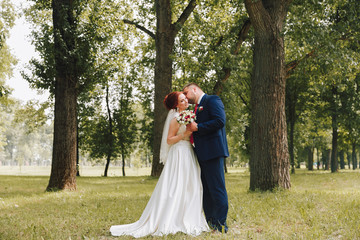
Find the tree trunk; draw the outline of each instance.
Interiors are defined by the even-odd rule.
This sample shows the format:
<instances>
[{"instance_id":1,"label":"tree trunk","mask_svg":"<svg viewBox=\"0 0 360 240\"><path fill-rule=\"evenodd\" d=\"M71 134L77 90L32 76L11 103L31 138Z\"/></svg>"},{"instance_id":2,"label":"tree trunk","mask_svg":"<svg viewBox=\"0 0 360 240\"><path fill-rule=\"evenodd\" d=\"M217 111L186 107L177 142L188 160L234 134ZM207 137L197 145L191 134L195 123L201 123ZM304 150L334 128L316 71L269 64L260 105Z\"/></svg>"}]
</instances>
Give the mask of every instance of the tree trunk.
<instances>
[{"instance_id":1,"label":"tree trunk","mask_svg":"<svg viewBox=\"0 0 360 240\"><path fill-rule=\"evenodd\" d=\"M345 153L344 150L341 150L339 153L340 163L340 167L341 169L345 169L345 156L344 158Z\"/></svg>"},{"instance_id":2,"label":"tree trunk","mask_svg":"<svg viewBox=\"0 0 360 240\"><path fill-rule=\"evenodd\" d=\"M307 147L308 155L308 170L311 171L313 170L314 157L314 153L313 148L309 147Z\"/></svg>"},{"instance_id":3,"label":"tree trunk","mask_svg":"<svg viewBox=\"0 0 360 240\"><path fill-rule=\"evenodd\" d=\"M171 11L170 0L158 0L154 2L156 3L157 27L155 38L156 50L155 75L155 88L154 111L154 134L153 151L154 149L151 176L160 176L163 166L159 161L160 152L160 148L163 126L166 118L167 112L163 102L164 97L171 91L172 83L172 64L173 62L170 56L172 52L174 43L174 35L171 22Z\"/></svg>"},{"instance_id":4,"label":"tree trunk","mask_svg":"<svg viewBox=\"0 0 360 240\"><path fill-rule=\"evenodd\" d=\"M290 188L289 158L287 136L287 132L285 112L285 75L284 56L283 25L286 17L289 1L274 0L260 1L245 0L245 5L255 32L255 40L253 61L254 65L251 88L251 109L252 113L251 120L250 149L251 147L250 168L250 190L254 190L259 189L263 191L272 190L278 187L287 189Z\"/></svg>"},{"instance_id":5,"label":"tree trunk","mask_svg":"<svg viewBox=\"0 0 360 240\"><path fill-rule=\"evenodd\" d=\"M351 154L348 150L347 155L348 165L348 169L351 169L351 167L352 155Z\"/></svg>"},{"instance_id":6,"label":"tree trunk","mask_svg":"<svg viewBox=\"0 0 360 240\"><path fill-rule=\"evenodd\" d=\"M333 104L332 102L333 107L332 120L332 131L333 129L332 138L332 145L331 164L331 171L332 173L337 172L338 168L337 155L337 149L338 135L337 116L337 107L335 102L335 98L337 95L337 90L336 86L333 86L332 90L333 100Z\"/></svg>"},{"instance_id":7,"label":"tree trunk","mask_svg":"<svg viewBox=\"0 0 360 240\"><path fill-rule=\"evenodd\" d=\"M224 172L227 173L228 173L227 165L226 162L227 162L226 159L228 158L224 158Z\"/></svg>"},{"instance_id":8,"label":"tree trunk","mask_svg":"<svg viewBox=\"0 0 360 240\"><path fill-rule=\"evenodd\" d=\"M54 122L54 128L53 151L51 173L49 183L47 187L47 191L64 190L62 189L72 190L76 190L76 176L77 120L77 113L76 109L77 105L77 77L72 70L76 60L71 54L75 47L75 43L74 28L76 24L73 15L73 1L66 1L52 0L53 15L54 37L55 61L56 74L55 79L55 99Z\"/></svg>"},{"instance_id":9,"label":"tree trunk","mask_svg":"<svg viewBox=\"0 0 360 240\"><path fill-rule=\"evenodd\" d=\"M177 22L172 23L171 18L172 16L170 0L156 0L155 3L157 23L155 38L156 54L154 83L155 87L154 108L154 127L153 158L151 176L160 176L163 166L159 161L160 157L160 147L163 128L167 113L167 111L163 103L163 98L172 90L172 66L173 62L171 56L173 50L175 37L178 32L192 12L196 5L196 0L191 0L186 8L179 18Z\"/></svg>"},{"instance_id":10,"label":"tree trunk","mask_svg":"<svg viewBox=\"0 0 360 240\"><path fill-rule=\"evenodd\" d=\"M47 191L61 190L65 189L76 190L76 174L77 170L76 165L76 159L77 155L76 151L76 137L77 131L76 114L77 98L75 86L71 86L71 79L56 78L55 101L53 149L51 173L49 183L47 187Z\"/></svg>"},{"instance_id":11,"label":"tree trunk","mask_svg":"<svg viewBox=\"0 0 360 240\"><path fill-rule=\"evenodd\" d=\"M125 155L122 151L122 175L125 177L126 176L125 171Z\"/></svg>"},{"instance_id":12,"label":"tree trunk","mask_svg":"<svg viewBox=\"0 0 360 240\"><path fill-rule=\"evenodd\" d=\"M320 152L318 148L317 150L317 170L321 169L320 168Z\"/></svg>"},{"instance_id":13,"label":"tree trunk","mask_svg":"<svg viewBox=\"0 0 360 240\"><path fill-rule=\"evenodd\" d=\"M76 175L77 177L80 176L80 172L79 169L80 171L79 160L79 127L78 112L77 114L77 131L76 135L77 133L76 146Z\"/></svg>"},{"instance_id":14,"label":"tree trunk","mask_svg":"<svg viewBox=\"0 0 360 240\"><path fill-rule=\"evenodd\" d=\"M106 86L106 104L108 116L109 126L109 146L107 156L106 164L104 172L104 177L107 177L108 170L110 163L113 151L114 145L113 126L113 124L111 112L109 101L109 86Z\"/></svg>"},{"instance_id":15,"label":"tree trunk","mask_svg":"<svg viewBox=\"0 0 360 240\"><path fill-rule=\"evenodd\" d=\"M326 149L328 150L324 150L323 153L323 160L324 170L329 170L329 164L331 157L331 151L332 153L331 149Z\"/></svg>"},{"instance_id":16,"label":"tree trunk","mask_svg":"<svg viewBox=\"0 0 360 240\"><path fill-rule=\"evenodd\" d=\"M337 172L338 168L337 153L337 142L338 136L337 127L335 128L333 128L332 148L331 153L331 171L332 173Z\"/></svg>"},{"instance_id":17,"label":"tree trunk","mask_svg":"<svg viewBox=\"0 0 360 240\"><path fill-rule=\"evenodd\" d=\"M290 128L289 145L289 151L291 167L291 173L294 174L295 174L295 167L294 150L294 136L295 118L295 105L291 106L293 107L288 107L290 108L289 112L291 117L289 117Z\"/></svg>"},{"instance_id":18,"label":"tree trunk","mask_svg":"<svg viewBox=\"0 0 360 240\"><path fill-rule=\"evenodd\" d=\"M352 160L353 170L357 169L357 163L356 148L356 143L353 143L352 146Z\"/></svg>"},{"instance_id":19,"label":"tree trunk","mask_svg":"<svg viewBox=\"0 0 360 240\"><path fill-rule=\"evenodd\" d=\"M106 163L104 173L104 177L107 177L108 176L108 172L109 166L111 159L109 155L108 155L106 159Z\"/></svg>"}]
</instances>

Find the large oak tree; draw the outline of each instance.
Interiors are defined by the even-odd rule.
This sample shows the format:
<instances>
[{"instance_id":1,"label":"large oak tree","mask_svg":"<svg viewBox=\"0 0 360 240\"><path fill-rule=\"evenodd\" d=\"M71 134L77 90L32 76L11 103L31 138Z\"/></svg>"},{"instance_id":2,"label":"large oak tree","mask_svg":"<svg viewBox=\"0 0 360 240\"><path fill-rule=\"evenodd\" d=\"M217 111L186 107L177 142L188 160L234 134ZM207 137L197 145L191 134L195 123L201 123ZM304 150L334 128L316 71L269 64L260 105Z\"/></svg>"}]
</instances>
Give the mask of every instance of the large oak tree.
<instances>
[{"instance_id":1,"label":"large oak tree","mask_svg":"<svg viewBox=\"0 0 360 240\"><path fill-rule=\"evenodd\" d=\"M77 91L78 79L76 65L77 67L77 57L74 53L76 48L76 28L77 22L74 16L76 1L67 0L52 0L54 37L55 76L55 99L54 122L54 131L53 152L51 174L47 190L56 190L63 189L76 190L76 159L77 153L76 149L77 135Z\"/></svg>"},{"instance_id":2,"label":"large oak tree","mask_svg":"<svg viewBox=\"0 0 360 240\"><path fill-rule=\"evenodd\" d=\"M253 58L254 65L252 78L251 91L251 108L252 114L251 119L250 142L250 150L251 154L250 163L250 190L271 190L279 187L286 188L290 188L289 160L285 111L285 85L284 42L282 33L290 0L265 0L259 1L245 0L245 5L254 29L255 40Z\"/></svg>"}]
</instances>

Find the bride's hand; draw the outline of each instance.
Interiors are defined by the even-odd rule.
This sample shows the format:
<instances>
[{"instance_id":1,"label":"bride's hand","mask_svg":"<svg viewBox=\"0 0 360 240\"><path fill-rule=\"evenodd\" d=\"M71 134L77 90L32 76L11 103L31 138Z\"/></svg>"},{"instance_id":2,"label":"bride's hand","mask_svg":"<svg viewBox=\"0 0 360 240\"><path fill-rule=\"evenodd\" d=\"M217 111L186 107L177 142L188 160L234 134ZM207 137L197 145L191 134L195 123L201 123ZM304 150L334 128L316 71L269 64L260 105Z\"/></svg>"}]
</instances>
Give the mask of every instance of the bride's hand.
<instances>
[{"instance_id":1,"label":"bride's hand","mask_svg":"<svg viewBox=\"0 0 360 240\"><path fill-rule=\"evenodd\" d=\"M193 133L191 131L187 130L184 132L184 137L188 137Z\"/></svg>"},{"instance_id":2,"label":"bride's hand","mask_svg":"<svg viewBox=\"0 0 360 240\"><path fill-rule=\"evenodd\" d=\"M186 125L186 130L188 131L192 131L193 132L198 130L197 127L197 123L196 122L192 122Z\"/></svg>"}]
</instances>

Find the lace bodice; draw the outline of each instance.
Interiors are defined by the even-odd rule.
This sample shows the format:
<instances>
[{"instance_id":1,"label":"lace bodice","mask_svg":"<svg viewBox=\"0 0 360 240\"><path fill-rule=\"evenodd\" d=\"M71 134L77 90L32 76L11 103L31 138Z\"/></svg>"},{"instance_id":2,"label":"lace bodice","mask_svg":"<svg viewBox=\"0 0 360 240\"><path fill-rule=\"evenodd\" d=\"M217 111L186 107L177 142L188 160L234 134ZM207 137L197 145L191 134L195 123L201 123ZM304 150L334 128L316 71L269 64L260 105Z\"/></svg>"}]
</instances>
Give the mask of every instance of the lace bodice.
<instances>
[{"instance_id":1,"label":"lace bodice","mask_svg":"<svg viewBox=\"0 0 360 240\"><path fill-rule=\"evenodd\" d=\"M185 133L186 129L186 125L180 125L179 129L177 133L177 135L184 133ZM189 136L187 137L183 140L188 140L189 142L190 138Z\"/></svg>"},{"instance_id":2,"label":"lace bodice","mask_svg":"<svg viewBox=\"0 0 360 240\"><path fill-rule=\"evenodd\" d=\"M176 135L178 135L184 133L185 133L186 129L186 125L181 124ZM190 136L188 138L187 136L184 140L190 141L188 140L190 140ZM175 117L179 116L179 112L176 112L175 115Z\"/></svg>"}]
</instances>

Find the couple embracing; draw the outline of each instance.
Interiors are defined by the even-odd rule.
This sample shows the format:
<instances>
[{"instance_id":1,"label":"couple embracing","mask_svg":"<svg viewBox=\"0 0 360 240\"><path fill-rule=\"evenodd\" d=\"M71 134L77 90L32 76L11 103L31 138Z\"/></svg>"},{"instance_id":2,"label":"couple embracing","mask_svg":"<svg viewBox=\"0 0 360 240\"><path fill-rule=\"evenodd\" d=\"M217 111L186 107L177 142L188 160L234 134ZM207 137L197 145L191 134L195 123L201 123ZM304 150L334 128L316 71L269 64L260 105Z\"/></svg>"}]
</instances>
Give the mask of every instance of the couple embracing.
<instances>
[{"instance_id":1,"label":"couple embracing","mask_svg":"<svg viewBox=\"0 0 360 240\"><path fill-rule=\"evenodd\" d=\"M164 127L162 138L160 154L160 161L164 164L164 168L148 203L140 218L137 222L129 224L111 226L110 231L112 235L117 236L130 235L134 237L142 237L148 235L160 236L180 232L196 236L210 229L224 233L228 231L226 220L228 209L228 199L225 186L224 169L224 158L229 156L225 130L225 116L224 105L218 96L205 94L197 84L191 83L183 87L183 92L172 92L165 97L164 103L169 111ZM195 104L195 110L196 120L186 125L180 124L177 119L180 113L188 108L189 103Z\"/></svg>"}]
</instances>

